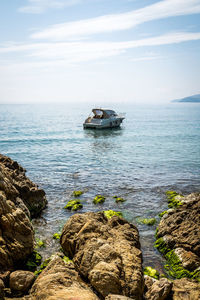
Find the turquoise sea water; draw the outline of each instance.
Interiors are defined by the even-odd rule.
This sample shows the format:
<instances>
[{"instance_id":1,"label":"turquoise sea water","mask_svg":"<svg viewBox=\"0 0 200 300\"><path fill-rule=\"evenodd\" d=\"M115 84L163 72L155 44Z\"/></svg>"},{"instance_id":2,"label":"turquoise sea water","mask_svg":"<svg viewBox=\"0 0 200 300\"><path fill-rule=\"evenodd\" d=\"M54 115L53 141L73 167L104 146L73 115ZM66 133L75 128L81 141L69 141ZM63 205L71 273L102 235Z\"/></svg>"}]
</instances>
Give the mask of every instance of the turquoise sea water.
<instances>
[{"instance_id":1,"label":"turquoise sea water","mask_svg":"<svg viewBox=\"0 0 200 300\"><path fill-rule=\"evenodd\" d=\"M126 112L126 118L121 129L103 130L83 130L82 123L93 107L89 104L73 106L65 105L0 105L0 153L7 155L16 160L27 170L27 175L47 192L48 207L43 213L41 219L33 221L37 236L45 240L48 246L47 250L43 250L45 256L54 251L58 245L52 239L53 233L58 232L72 213L63 209L68 200L72 199L71 194L73 190L84 190L85 192L81 197L83 204L82 212L110 209L122 211L127 219L137 225L140 232L141 243L144 257L144 265L150 265L161 270L162 258L153 247L155 227L137 224L137 216L156 217L159 213L167 208L167 202L165 196L165 190L175 190L184 194L200 190L200 104L177 104L173 103L164 106L114 105L107 107L120 112ZM102 194L107 197L104 204L95 206L92 201L96 194ZM117 195L128 200L121 204L116 204L112 196Z\"/></svg>"}]
</instances>

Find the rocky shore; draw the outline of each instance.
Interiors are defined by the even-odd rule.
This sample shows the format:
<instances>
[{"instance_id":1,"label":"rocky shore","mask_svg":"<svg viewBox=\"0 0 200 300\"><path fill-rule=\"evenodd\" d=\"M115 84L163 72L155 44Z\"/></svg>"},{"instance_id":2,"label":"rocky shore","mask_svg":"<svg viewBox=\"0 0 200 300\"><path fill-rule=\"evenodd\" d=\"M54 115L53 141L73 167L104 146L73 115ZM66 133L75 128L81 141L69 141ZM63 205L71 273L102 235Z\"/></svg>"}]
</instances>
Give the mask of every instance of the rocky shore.
<instances>
[{"instance_id":1,"label":"rocky shore","mask_svg":"<svg viewBox=\"0 0 200 300\"><path fill-rule=\"evenodd\" d=\"M160 275L155 269L142 267L142 255L139 238L139 232L135 225L131 224L119 215L104 212L76 214L69 218L63 228L60 238L61 252L53 255L41 265L41 258L35 247L34 230L31 223L31 218L39 216L42 210L46 207L47 203L44 190L40 189L26 177L24 169L16 162L5 156L0 155L0 299L61 300L132 300L179 300L183 299L192 300L200 300L200 193L194 193L184 197L173 192L168 192L169 210L160 214L161 219L156 232L156 241L155 246L166 259L165 275Z\"/></svg>"}]
</instances>

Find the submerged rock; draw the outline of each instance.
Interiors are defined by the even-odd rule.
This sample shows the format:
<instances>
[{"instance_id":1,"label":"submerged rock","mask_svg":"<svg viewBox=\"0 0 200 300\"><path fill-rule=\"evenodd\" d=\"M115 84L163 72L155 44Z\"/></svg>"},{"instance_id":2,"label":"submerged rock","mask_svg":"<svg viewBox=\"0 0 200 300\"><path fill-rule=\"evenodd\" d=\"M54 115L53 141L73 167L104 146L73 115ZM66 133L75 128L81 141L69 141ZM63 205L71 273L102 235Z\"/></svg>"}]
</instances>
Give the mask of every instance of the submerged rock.
<instances>
[{"instance_id":1,"label":"submerged rock","mask_svg":"<svg viewBox=\"0 0 200 300\"><path fill-rule=\"evenodd\" d=\"M16 206L22 210L29 216L34 217L38 215L45 207L47 203L44 190L38 189L37 185L32 182L29 178L27 178L25 174L26 170L19 165L16 161L14 161L8 157L0 154L0 191L3 191L7 199L12 201Z\"/></svg>"},{"instance_id":2,"label":"submerged rock","mask_svg":"<svg viewBox=\"0 0 200 300\"><path fill-rule=\"evenodd\" d=\"M166 214L164 214L157 229L157 240L155 245L161 253L163 253L169 264L165 266L169 274L173 277L177 278L181 278L186 277L195 279L200 281L200 193L194 193L181 198L181 205L175 209L171 210Z\"/></svg>"},{"instance_id":3,"label":"submerged rock","mask_svg":"<svg viewBox=\"0 0 200 300\"><path fill-rule=\"evenodd\" d=\"M73 259L76 269L85 280L89 282L92 286L101 296L105 297L110 294L123 295L138 300L142 298L143 288L142 256L140 248L139 236L137 228L121 217L115 216L109 219L105 216L103 212L98 213L93 213L77 214L71 217L64 226L60 241L64 252L68 256Z\"/></svg>"}]
</instances>

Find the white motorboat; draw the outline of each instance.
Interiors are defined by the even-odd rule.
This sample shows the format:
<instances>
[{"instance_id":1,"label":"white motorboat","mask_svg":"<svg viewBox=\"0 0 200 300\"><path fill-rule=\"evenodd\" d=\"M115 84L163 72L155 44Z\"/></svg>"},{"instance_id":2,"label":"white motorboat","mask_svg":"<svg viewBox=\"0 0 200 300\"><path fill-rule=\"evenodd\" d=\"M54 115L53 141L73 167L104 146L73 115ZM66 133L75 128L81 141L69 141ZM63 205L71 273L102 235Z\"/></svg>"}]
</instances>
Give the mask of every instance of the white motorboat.
<instances>
[{"instance_id":1,"label":"white motorboat","mask_svg":"<svg viewBox=\"0 0 200 300\"><path fill-rule=\"evenodd\" d=\"M109 109L103 109L99 108L97 109L92 109L92 113L90 115L85 121L83 124L83 127L86 128L92 128L99 129L108 128L112 128L119 127L125 117L124 114L118 114L114 111Z\"/></svg>"}]
</instances>

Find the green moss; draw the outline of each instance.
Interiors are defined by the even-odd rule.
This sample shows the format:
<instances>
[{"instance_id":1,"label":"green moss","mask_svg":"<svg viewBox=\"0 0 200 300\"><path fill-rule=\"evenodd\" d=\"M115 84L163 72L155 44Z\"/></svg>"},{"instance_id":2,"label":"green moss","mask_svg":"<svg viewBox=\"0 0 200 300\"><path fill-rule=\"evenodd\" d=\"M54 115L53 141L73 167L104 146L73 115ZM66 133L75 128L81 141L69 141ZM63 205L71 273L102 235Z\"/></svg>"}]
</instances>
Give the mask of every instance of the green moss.
<instances>
[{"instance_id":1,"label":"green moss","mask_svg":"<svg viewBox=\"0 0 200 300\"><path fill-rule=\"evenodd\" d=\"M54 233L53 235L53 239L57 239L56 240L60 239L61 235L61 233Z\"/></svg>"},{"instance_id":2,"label":"green moss","mask_svg":"<svg viewBox=\"0 0 200 300\"><path fill-rule=\"evenodd\" d=\"M63 208L70 210L75 211L76 211L82 208L83 206L80 201L79 199L75 200L72 200L68 201L67 205Z\"/></svg>"},{"instance_id":3,"label":"green moss","mask_svg":"<svg viewBox=\"0 0 200 300\"><path fill-rule=\"evenodd\" d=\"M167 248L169 247L167 247L165 242L164 242L163 238L159 238L159 240L158 238L154 244L155 248L156 248L163 254L167 253L170 249Z\"/></svg>"},{"instance_id":4,"label":"green moss","mask_svg":"<svg viewBox=\"0 0 200 300\"><path fill-rule=\"evenodd\" d=\"M78 197L81 196L84 192L79 190L75 191L74 190L72 194L74 197Z\"/></svg>"},{"instance_id":5,"label":"green moss","mask_svg":"<svg viewBox=\"0 0 200 300\"><path fill-rule=\"evenodd\" d=\"M49 259L46 259L40 266L39 270L35 271L34 273L35 275L39 275L47 266L50 261L50 257Z\"/></svg>"},{"instance_id":6,"label":"green moss","mask_svg":"<svg viewBox=\"0 0 200 300\"><path fill-rule=\"evenodd\" d=\"M116 197L118 198L115 198L116 203L123 202L127 201L125 199L121 197Z\"/></svg>"},{"instance_id":7,"label":"green moss","mask_svg":"<svg viewBox=\"0 0 200 300\"><path fill-rule=\"evenodd\" d=\"M168 211L164 211L160 213L159 216L161 219L166 213L167 215Z\"/></svg>"},{"instance_id":8,"label":"green moss","mask_svg":"<svg viewBox=\"0 0 200 300\"><path fill-rule=\"evenodd\" d=\"M72 261L69 257L65 256L64 255L63 260L64 262L68 263L72 262Z\"/></svg>"},{"instance_id":9,"label":"green moss","mask_svg":"<svg viewBox=\"0 0 200 300\"><path fill-rule=\"evenodd\" d=\"M174 191L166 191L166 195L168 200L168 207L171 208L175 208L183 204L181 201L181 199L183 196Z\"/></svg>"},{"instance_id":10,"label":"green moss","mask_svg":"<svg viewBox=\"0 0 200 300\"><path fill-rule=\"evenodd\" d=\"M36 238L36 245L35 249L41 248L45 248L46 246L45 242L44 241L39 239L40 238Z\"/></svg>"},{"instance_id":11,"label":"green moss","mask_svg":"<svg viewBox=\"0 0 200 300\"><path fill-rule=\"evenodd\" d=\"M31 271L35 271L37 267L38 266L40 265L42 258L42 257L35 249L28 258L25 264L26 268Z\"/></svg>"},{"instance_id":12,"label":"green moss","mask_svg":"<svg viewBox=\"0 0 200 300\"><path fill-rule=\"evenodd\" d=\"M149 267L145 267L144 271L144 275L147 275L156 279L159 279L159 272L155 269L152 268L148 266Z\"/></svg>"},{"instance_id":13,"label":"green moss","mask_svg":"<svg viewBox=\"0 0 200 300\"><path fill-rule=\"evenodd\" d=\"M138 218L136 219L138 223L152 226L153 225L156 223L156 219L154 218Z\"/></svg>"},{"instance_id":14,"label":"green moss","mask_svg":"<svg viewBox=\"0 0 200 300\"><path fill-rule=\"evenodd\" d=\"M95 204L104 203L105 199L105 197L101 195L95 195L97 196L93 199L93 203Z\"/></svg>"},{"instance_id":15,"label":"green moss","mask_svg":"<svg viewBox=\"0 0 200 300\"><path fill-rule=\"evenodd\" d=\"M165 269L166 271L170 276L178 279L183 278L188 278L200 281L200 270L196 270L191 272L183 267L181 262L177 255L175 254L174 250L171 250L165 254L165 258L166 258L168 262L169 263L165 265Z\"/></svg>"},{"instance_id":16,"label":"green moss","mask_svg":"<svg viewBox=\"0 0 200 300\"><path fill-rule=\"evenodd\" d=\"M164 256L166 259L168 263L165 265L165 269L168 275L174 278L181 279L179 278L184 278L184 277L200 281L200 270L198 270L198 269L192 272L191 272L184 268L183 267L181 262L177 255L175 254L174 250L172 250L166 246L166 244L162 238L158 238L160 239L157 239L154 245Z\"/></svg>"},{"instance_id":17,"label":"green moss","mask_svg":"<svg viewBox=\"0 0 200 300\"><path fill-rule=\"evenodd\" d=\"M121 212L117 212L112 210L106 210L108 211L103 211L106 218L107 217L109 219L113 217L114 216L124 217L123 216Z\"/></svg>"}]
</instances>

